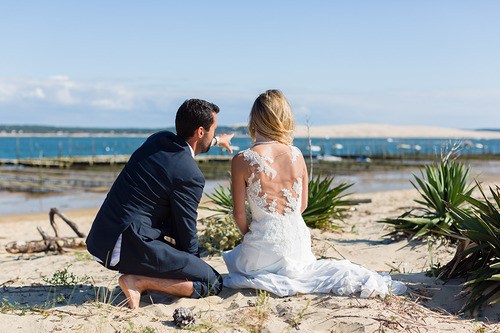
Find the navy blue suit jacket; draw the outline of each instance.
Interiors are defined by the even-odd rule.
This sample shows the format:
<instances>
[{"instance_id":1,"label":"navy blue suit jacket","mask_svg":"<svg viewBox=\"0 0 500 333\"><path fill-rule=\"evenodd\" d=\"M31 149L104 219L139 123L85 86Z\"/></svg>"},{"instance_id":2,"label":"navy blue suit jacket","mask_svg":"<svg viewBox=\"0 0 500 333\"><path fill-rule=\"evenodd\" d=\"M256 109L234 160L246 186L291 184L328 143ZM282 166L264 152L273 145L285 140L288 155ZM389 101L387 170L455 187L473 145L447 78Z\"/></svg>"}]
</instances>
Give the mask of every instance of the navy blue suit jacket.
<instances>
[{"instance_id":1,"label":"navy blue suit jacket","mask_svg":"<svg viewBox=\"0 0 500 333\"><path fill-rule=\"evenodd\" d=\"M89 252L103 261L108 268L112 251L120 234L130 227L146 244L149 240L163 240L165 235L176 240L175 249L199 256L198 241L196 224L198 206L202 196L205 180L193 157L186 141L167 131L163 131L154 134L139 148L135 151L126 165L115 181L97 215L87 238L87 247ZM124 262L123 253L133 254L134 249L123 249L127 244L122 244L122 256L120 260ZM176 263L172 262L172 267L183 266L182 262ZM144 261L153 256L144 253ZM169 242L161 244L170 247ZM154 252L154 247L146 251ZM156 263L148 263L155 267ZM151 242L152 245L160 242Z\"/></svg>"}]
</instances>

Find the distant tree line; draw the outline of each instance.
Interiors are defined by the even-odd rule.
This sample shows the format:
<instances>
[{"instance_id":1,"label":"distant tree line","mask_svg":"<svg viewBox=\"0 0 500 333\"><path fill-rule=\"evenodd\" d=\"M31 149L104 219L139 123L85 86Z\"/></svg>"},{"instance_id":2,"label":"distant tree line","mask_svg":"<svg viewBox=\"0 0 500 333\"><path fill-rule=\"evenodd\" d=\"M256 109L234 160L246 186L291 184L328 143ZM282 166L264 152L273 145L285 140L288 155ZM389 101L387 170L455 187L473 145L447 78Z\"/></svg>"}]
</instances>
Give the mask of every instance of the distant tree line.
<instances>
[{"instance_id":1,"label":"distant tree line","mask_svg":"<svg viewBox=\"0 0 500 333\"><path fill-rule=\"evenodd\" d=\"M103 128L81 127L64 127L35 125L0 125L0 133L33 134L78 134L82 133L95 134L117 134L121 135L134 134L141 134L148 135L161 130L167 130L175 132L175 128L173 127L150 129L152 128ZM248 135L247 126L219 126L216 131L218 134L233 133L236 135Z\"/></svg>"},{"instance_id":2,"label":"distant tree line","mask_svg":"<svg viewBox=\"0 0 500 333\"><path fill-rule=\"evenodd\" d=\"M484 128L486 129L476 129L479 131L491 131L496 132L500 131L500 129L496 128L498 129L488 128Z\"/></svg>"}]
</instances>

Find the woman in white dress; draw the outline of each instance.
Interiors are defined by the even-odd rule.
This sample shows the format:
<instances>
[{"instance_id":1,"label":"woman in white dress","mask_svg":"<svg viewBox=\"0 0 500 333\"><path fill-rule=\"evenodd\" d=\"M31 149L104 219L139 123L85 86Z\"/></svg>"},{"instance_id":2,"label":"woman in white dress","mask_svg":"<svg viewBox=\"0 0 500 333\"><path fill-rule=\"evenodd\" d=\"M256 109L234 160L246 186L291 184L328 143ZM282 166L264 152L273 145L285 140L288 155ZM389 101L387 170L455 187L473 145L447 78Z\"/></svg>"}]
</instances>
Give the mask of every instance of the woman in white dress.
<instances>
[{"instance_id":1,"label":"woman in white dress","mask_svg":"<svg viewBox=\"0 0 500 333\"><path fill-rule=\"evenodd\" d=\"M232 176L233 214L237 225L244 236L242 243L232 250L222 254L230 273L224 280L224 286L235 289L248 288L265 290L280 296L287 296L299 293L333 293L340 295L359 293L362 298L378 296L383 297L389 293L401 294L407 289L402 283L393 281L388 274L383 275L345 260L316 260L311 250L311 242L310 233L301 215L307 206L308 179L306 165L300 150L292 145L294 126L293 114L290 105L282 93L277 90L268 90L257 98L250 113L249 132L255 142L252 147L237 154L232 161ZM247 200L252 214L251 221L247 221L245 199Z\"/></svg>"}]
</instances>

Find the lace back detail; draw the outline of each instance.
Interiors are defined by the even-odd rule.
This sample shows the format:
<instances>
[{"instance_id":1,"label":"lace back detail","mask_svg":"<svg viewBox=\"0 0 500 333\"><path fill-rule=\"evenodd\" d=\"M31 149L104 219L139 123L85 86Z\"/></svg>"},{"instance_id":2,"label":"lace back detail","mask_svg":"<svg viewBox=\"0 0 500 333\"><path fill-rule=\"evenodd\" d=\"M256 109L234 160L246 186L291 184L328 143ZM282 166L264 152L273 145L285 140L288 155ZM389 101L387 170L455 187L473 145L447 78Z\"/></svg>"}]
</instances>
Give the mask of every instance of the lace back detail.
<instances>
[{"instance_id":1,"label":"lace back detail","mask_svg":"<svg viewBox=\"0 0 500 333\"><path fill-rule=\"evenodd\" d=\"M296 176L294 184L289 188L284 188L278 193L272 193L273 200L268 199L270 194L263 192L262 187L260 174L264 174L274 180L277 175L277 171L271 166L274 162L273 158L261 156L256 152L250 149L248 149L242 152L245 161L248 161L252 171L248 179L247 196L256 206L266 213L279 216L288 216L300 210L301 205L302 183L302 178ZM298 148L290 146L291 163L294 163L301 152ZM283 213L277 209L279 201L283 207Z\"/></svg>"},{"instance_id":2,"label":"lace back detail","mask_svg":"<svg viewBox=\"0 0 500 333\"><path fill-rule=\"evenodd\" d=\"M293 146L290 148L292 148L291 152L292 156L292 163L294 163L299 155L301 154L301 152L297 147Z\"/></svg>"},{"instance_id":3,"label":"lace back detail","mask_svg":"<svg viewBox=\"0 0 500 333\"><path fill-rule=\"evenodd\" d=\"M258 165L257 170L257 172L261 172L264 171L266 175L270 176L274 179L277 173L276 172L271 166L269 165L273 163L273 159L269 157L262 157L257 153L253 151L248 149L243 152L243 153L245 160L249 160L250 162L250 166L252 166L256 164Z\"/></svg>"}]
</instances>

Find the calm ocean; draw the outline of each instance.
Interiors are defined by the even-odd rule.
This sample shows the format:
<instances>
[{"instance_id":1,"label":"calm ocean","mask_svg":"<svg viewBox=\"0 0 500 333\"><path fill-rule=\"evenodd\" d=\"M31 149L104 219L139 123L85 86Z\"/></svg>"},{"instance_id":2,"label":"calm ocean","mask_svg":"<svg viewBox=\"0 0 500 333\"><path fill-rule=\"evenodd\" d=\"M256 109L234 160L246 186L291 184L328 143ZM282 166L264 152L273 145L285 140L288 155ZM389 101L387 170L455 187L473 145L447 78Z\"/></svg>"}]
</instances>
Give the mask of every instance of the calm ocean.
<instances>
[{"instance_id":1,"label":"calm ocean","mask_svg":"<svg viewBox=\"0 0 500 333\"><path fill-rule=\"evenodd\" d=\"M500 154L500 139L466 139L458 140L427 138L322 138L312 138L312 145L313 155L333 155L346 157L355 156L376 156L402 154L434 154L438 155L445 149L456 143L462 146L461 154ZM147 137L66 137L62 136L50 137L23 136L19 137L0 137L0 159L11 159L75 156L118 155L130 155L145 141ZM245 149L251 146L252 140L248 137L236 137L231 141L236 151ZM307 138L296 138L293 143L305 154L309 154ZM217 147L211 149L209 154L216 155L226 154L228 153Z\"/></svg>"},{"instance_id":2,"label":"calm ocean","mask_svg":"<svg viewBox=\"0 0 500 333\"><path fill-rule=\"evenodd\" d=\"M332 138L328 139L312 139L313 155L364 156L391 154L440 154L443 149L457 143L462 145L462 154L500 154L500 140L475 140L423 139L393 139ZM117 155L129 155L145 141L147 137L24 137L0 137L0 160L10 159L68 156ZM13 214L47 212L52 207L57 207L63 211L67 210L99 207L107 194L82 191L67 193L55 193L48 195L35 195L27 193L9 193L0 190L0 216ZM337 175L335 182L353 183L352 192L358 193L405 189L413 188L408 180L413 179L412 172L418 172L418 168L398 170ZM478 177L487 181L497 181L500 176L500 161L481 161L472 166L472 177ZM251 139L246 137L233 138L232 143L236 151L248 148L251 144ZM298 137L293 143L308 155L308 139ZM220 184L227 184L227 181L207 181L205 192L210 193ZM209 153L215 155L228 154L218 147L211 149Z\"/></svg>"}]
</instances>

